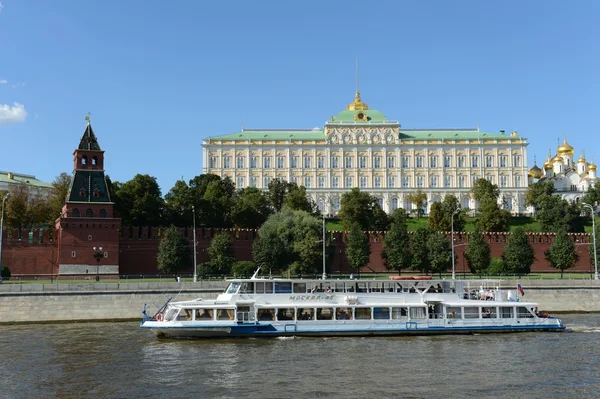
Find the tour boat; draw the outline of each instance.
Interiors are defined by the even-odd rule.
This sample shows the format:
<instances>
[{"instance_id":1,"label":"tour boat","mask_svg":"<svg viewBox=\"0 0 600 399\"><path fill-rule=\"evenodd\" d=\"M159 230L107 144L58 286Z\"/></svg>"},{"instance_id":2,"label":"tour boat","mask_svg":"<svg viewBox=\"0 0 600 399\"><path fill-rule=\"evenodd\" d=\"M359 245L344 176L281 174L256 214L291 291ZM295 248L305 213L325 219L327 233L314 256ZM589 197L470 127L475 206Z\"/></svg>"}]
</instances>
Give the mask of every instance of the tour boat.
<instances>
[{"instance_id":1,"label":"tour boat","mask_svg":"<svg viewBox=\"0 0 600 399\"><path fill-rule=\"evenodd\" d=\"M271 337L286 336L379 336L549 331L558 332L566 329L561 320L536 311L538 304L518 298L518 291L501 289L498 280L434 280L429 277L394 277L388 280L341 279L281 279L259 278L255 277L248 279L230 279L226 288L215 300L168 301L154 314L149 314L145 304L141 328L148 328L161 338Z\"/></svg>"}]
</instances>

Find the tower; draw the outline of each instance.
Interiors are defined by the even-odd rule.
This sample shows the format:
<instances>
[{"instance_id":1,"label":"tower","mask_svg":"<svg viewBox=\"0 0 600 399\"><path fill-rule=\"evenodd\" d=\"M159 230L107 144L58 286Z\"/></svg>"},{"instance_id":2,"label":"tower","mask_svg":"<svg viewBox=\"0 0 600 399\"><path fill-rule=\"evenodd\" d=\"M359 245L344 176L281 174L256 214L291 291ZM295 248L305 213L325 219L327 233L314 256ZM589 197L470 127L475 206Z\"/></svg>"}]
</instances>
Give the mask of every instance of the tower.
<instances>
[{"instance_id":1,"label":"tower","mask_svg":"<svg viewBox=\"0 0 600 399\"><path fill-rule=\"evenodd\" d=\"M88 122L78 147L74 151L74 165L71 184L60 217L55 221L58 240L58 275L87 275L91 276L108 275L119 275L119 232L121 220L114 217L113 211L114 203L111 198L104 172L104 154L93 131L88 114L86 118Z\"/></svg>"}]
</instances>

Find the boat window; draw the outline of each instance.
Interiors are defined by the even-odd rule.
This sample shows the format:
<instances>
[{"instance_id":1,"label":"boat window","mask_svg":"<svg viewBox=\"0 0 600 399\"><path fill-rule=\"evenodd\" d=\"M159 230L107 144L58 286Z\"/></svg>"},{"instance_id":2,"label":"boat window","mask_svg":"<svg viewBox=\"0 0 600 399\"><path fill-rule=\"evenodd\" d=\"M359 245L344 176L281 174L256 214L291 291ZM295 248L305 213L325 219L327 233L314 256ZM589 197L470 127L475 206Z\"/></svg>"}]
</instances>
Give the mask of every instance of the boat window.
<instances>
[{"instance_id":1,"label":"boat window","mask_svg":"<svg viewBox=\"0 0 600 399\"><path fill-rule=\"evenodd\" d=\"M461 310L463 310L459 307L448 307L446 308L447 318L450 319L454 318L458 319L462 318L462 314Z\"/></svg>"},{"instance_id":2,"label":"boat window","mask_svg":"<svg viewBox=\"0 0 600 399\"><path fill-rule=\"evenodd\" d=\"M253 283L249 282L245 282L241 284L241 289L240 287L239 293L249 294L253 293Z\"/></svg>"},{"instance_id":3,"label":"boat window","mask_svg":"<svg viewBox=\"0 0 600 399\"><path fill-rule=\"evenodd\" d=\"M369 283L369 291L372 292L382 292L382 283L372 282L373 283Z\"/></svg>"},{"instance_id":4,"label":"boat window","mask_svg":"<svg viewBox=\"0 0 600 399\"><path fill-rule=\"evenodd\" d=\"M367 283L361 282L357 283L356 284L356 292L368 292L367 289Z\"/></svg>"},{"instance_id":5,"label":"boat window","mask_svg":"<svg viewBox=\"0 0 600 399\"><path fill-rule=\"evenodd\" d=\"M496 308L494 307L482 307L482 318L497 318Z\"/></svg>"},{"instance_id":6,"label":"boat window","mask_svg":"<svg viewBox=\"0 0 600 399\"><path fill-rule=\"evenodd\" d=\"M317 320L332 320L333 316L333 308L317 308Z\"/></svg>"},{"instance_id":7,"label":"boat window","mask_svg":"<svg viewBox=\"0 0 600 399\"><path fill-rule=\"evenodd\" d=\"M181 309L177 317L177 320L180 321L187 321L192 320L192 310L190 309Z\"/></svg>"},{"instance_id":8,"label":"boat window","mask_svg":"<svg viewBox=\"0 0 600 399\"><path fill-rule=\"evenodd\" d=\"M403 287L400 283L396 283L396 292L403 292Z\"/></svg>"},{"instance_id":9,"label":"boat window","mask_svg":"<svg viewBox=\"0 0 600 399\"><path fill-rule=\"evenodd\" d=\"M393 307L392 310L392 319L407 319L408 317L408 308L404 307Z\"/></svg>"},{"instance_id":10,"label":"boat window","mask_svg":"<svg viewBox=\"0 0 600 399\"><path fill-rule=\"evenodd\" d=\"M346 287L345 292L355 292L354 284L352 283L346 283L345 285Z\"/></svg>"},{"instance_id":11,"label":"boat window","mask_svg":"<svg viewBox=\"0 0 600 399\"><path fill-rule=\"evenodd\" d=\"M275 293L291 293L292 291L292 283L290 282L275 282Z\"/></svg>"},{"instance_id":12,"label":"boat window","mask_svg":"<svg viewBox=\"0 0 600 399\"><path fill-rule=\"evenodd\" d=\"M281 309L277 309L277 320L285 320L283 321L291 320L295 320L295 315L294 308L285 308Z\"/></svg>"},{"instance_id":13,"label":"boat window","mask_svg":"<svg viewBox=\"0 0 600 399\"><path fill-rule=\"evenodd\" d=\"M234 320L234 309L217 309L217 320Z\"/></svg>"},{"instance_id":14,"label":"boat window","mask_svg":"<svg viewBox=\"0 0 600 399\"><path fill-rule=\"evenodd\" d=\"M394 292L394 283L392 282L385 282L383 286L386 293L387 292Z\"/></svg>"},{"instance_id":15,"label":"boat window","mask_svg":"<svg viewBox=\"0 0 600 399\"><path fill-rule=\"evenodd\" d=\"M525 307L522 306L517 308L517 317L520 318L532 318L535 316Z\"/></svg>"},{"instance_id":16,"label":"boat window","mask_svg":"<svg viewBox=\"0 0 600 399\"><path fill-rule=\"evenodd\" d=\"M390 309L387 307L374 307L373 310L373 317L374 319L383 320L389 320L390 316Z\"/></svg>"},{"instance_id":17,"label":"boat window","mask_svg":"<svg viewBox=\"0 0 600 399\"><path fill-rule=\"evenodd\" d=\"M336 282L334 285L335 292L344 292L344 283L342 282Z\"/></svg>"},{"instance_id":18,"label":"boat window","mask_svg":"<svg viewBox=\"0 0 600 399\"><path fill-rule=\"evenodd\" d=\"M464 307L464 318L467 319L478 319L480 314L479 309L479 307Z\"/></svg>"},{"instance_id":19,"label":"boat window","mask_svg":"<svg viewBox=\"0 0 600 399\"><path fill-rule=\"evenodd\" d=\"M306 293L306 283L294 283L293 288L293 292L296 293Z\"/></svg>"},{"instance_id":20,"label":"boat window","mask_svg":"<svg viewBox=\"0 0 600 399\"><path fill-rule=\"evenodd\" d=\"M246 322L254 319L250 313L250 307L248 306L238 306L237 311L237 318L238 322Z\"/></svg>"},{"instance_id":21,"label":"boat window","mask_svg":"<svg viewBox=\"0 0 600 399\"><path fill-rule=\"evenodd\" d=\"M236 294L240 286L240 283L238 282L234 282L230 283L226 291L227 294Z\"/></svg>"},{"instance_id":22,"label":"boat window","mask_svg":"<svg viewBox=\"0 0 600 399\"><path fill-rule=\"evenodd\" d=\"M301 320L314 320L314 309L310 308L299 308L298 311L298 319Z\"/></svg>"},{"instance_id":23,"label":"boat window","mask_svg":"<svg viewBox=\"0 0 600 399\"><path fill-rule=\"evenodd\" d=\"M256 282L256 292L257 294L268 293L272 293L273 291L273 283L271 282Z\"/></svg>"},{"instance_id":24,"label":"boat window","mask_svg":"<svg viewBox=\"0 0 600 399\"><path fill-rule=\"evenodd\" d=\"M171 309L166 313L165 317L165 321L170 321L174 319L176 314L177 314L177 309Z\"/></svg>"},{"instance_id":25,"label":"boat window","mask_svg":"<svg viewBox=\"0 0 600 399\"><path fill-rule=\"evenodd\" d=\"M195 318L197 320L207 321L213 319L213 309L196 309Z\"/></svg>"},{"instance_id":26,"label":"boat window","mask_svg":"<svg viewBox=\"0 0 600 399\"><path fill-rule=\"evenodd\" d=\"M426 309L423 307L412 307L414 308L410 308L410 318L413 319L425 319L426 317Z\"/></svg>"},{"instance_id":27,"label":"boat window","mask_svg":"<svg viewBox=\"0 0 600 399\"><path fill-rule=\"evenodd\" d=\"M513 318L513 307L500 307L500 314L501 318Z\"/></svg>"},{"instance_id":28,"label":"boat window","mask_svg":"<svg viewBox=\"0 0 600 399\"><path fill-rule=\"evenodd\" d=\"M352 309L350 308L337 308L336 311L336 319L339 320L348 320L352 319Z\"/></svg>"},{"instance_id":29,"label":"boat window","mask_svg":"<svg viewBox=\"0 0 600 399\"><path fill-rule=\"evenodd\" d=\"M273 321L274 319L274 313L275 315L274 309L271 309L266 308L262 309L258 309L258 320L265 321Z\"/></svg>"},{"instance_id":30,"label":"boat window","mask_svg":"<svg viewBox=\"0 0 600 399\"><path fill-rule=\"evenodd\" d=\"M355 308L355 319L360 320L367 320L371 319L371 308Z\"/></svg>"}]
</instances>

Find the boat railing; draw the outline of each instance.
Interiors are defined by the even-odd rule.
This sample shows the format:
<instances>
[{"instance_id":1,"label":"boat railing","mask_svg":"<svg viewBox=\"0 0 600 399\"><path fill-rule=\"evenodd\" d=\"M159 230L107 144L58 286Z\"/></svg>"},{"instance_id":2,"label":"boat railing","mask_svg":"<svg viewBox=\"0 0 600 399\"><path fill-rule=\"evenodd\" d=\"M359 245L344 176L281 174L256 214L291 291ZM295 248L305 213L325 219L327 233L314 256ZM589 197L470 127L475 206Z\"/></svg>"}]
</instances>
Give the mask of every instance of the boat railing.
<instances>
[{"instance_id":1,"label":"boat railing","mask_svg":"<svg viewBox=\"0 0 600 399\"><path fill-rule=\"evenodd\" d=\"M245 322L254 321L254 314L253 312L243 311L238 311L237 314L237 321L240 322Z\"/></svg>"}]
</instances>

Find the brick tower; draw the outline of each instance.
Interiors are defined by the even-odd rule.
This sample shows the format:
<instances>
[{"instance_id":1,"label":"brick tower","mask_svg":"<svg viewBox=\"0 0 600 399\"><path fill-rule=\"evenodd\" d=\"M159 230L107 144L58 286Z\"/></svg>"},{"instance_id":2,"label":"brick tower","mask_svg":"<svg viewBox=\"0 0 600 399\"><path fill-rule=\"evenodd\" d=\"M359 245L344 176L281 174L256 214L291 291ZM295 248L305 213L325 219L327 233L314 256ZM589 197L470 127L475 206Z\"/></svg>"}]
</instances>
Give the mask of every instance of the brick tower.
<instances>
[{"instance_id":1,"label":"brick tower","mask_svg":"<svg viewBox=\"0 0 600 399\"><path fill-rule=\"evenodd\" d=\"M104 171L104 153L101 149L94 133L88 115L86 118L88 122L78 147L74 152L74 166L71 185L60 216L56 221L56 228L58 235L58 274L62 276L67 275L85 275L98 277L102 275L119 275L119 231L121 219L114 217L113 210L114 204L111 199Z\"/></svg>"}]
</instances>

